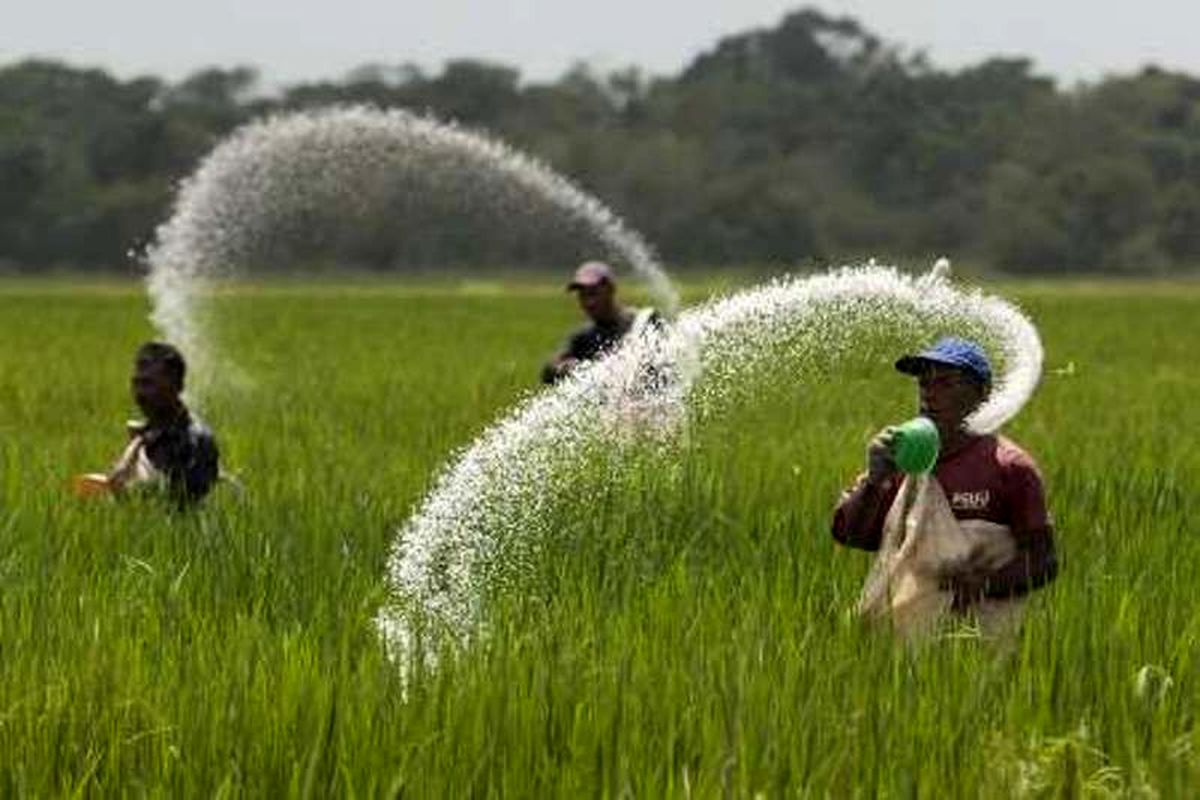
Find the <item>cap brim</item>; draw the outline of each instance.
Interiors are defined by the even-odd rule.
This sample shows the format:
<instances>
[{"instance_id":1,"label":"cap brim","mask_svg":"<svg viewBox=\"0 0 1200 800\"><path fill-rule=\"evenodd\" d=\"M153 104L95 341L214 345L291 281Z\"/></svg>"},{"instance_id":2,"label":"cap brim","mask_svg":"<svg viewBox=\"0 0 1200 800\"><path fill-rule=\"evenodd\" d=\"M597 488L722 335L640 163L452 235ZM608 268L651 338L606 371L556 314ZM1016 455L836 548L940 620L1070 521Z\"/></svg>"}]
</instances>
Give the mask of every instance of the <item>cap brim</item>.
<instances>
[{"instance_id":1,"label":"cap brim","mask_svg":"<svg viewBox=\"0 0 1200 800\"><path fill-rule=\"evenodd\" d=\"M897 360L894 365L896 370L902 373L919 377L924 368L930 365L935 365L952 368L974 376L977 380L986 385L991 386L991 378L981 375L970 367L941 357L937 355L923 354L907 355Z\"/></svg>"},{"instance_id":2,"label":"cap brim","mask_svg":"<svg viewBox=\"0 0 1200 800\"><path fill-rule=\"evenodd\" d=\"M918 376L927 365L933 364L961 369L961 365L952 363L937 357L932 357L927 354L905 355L897 360L894 365L896 370L902 373L911 375Z\"/></svg>"},{"instance_id":3,"label":"cap brim","mask_svg":"<svg viewBox=\"0 0 1200 800\"><path fill-rule=\"evenodd\" d=\"M607 279L600 279L595 281L589 282L573 281L566 285L566 291L571 291L588 288L595 288L607 282Z\"/></svg>"}]
</instances>

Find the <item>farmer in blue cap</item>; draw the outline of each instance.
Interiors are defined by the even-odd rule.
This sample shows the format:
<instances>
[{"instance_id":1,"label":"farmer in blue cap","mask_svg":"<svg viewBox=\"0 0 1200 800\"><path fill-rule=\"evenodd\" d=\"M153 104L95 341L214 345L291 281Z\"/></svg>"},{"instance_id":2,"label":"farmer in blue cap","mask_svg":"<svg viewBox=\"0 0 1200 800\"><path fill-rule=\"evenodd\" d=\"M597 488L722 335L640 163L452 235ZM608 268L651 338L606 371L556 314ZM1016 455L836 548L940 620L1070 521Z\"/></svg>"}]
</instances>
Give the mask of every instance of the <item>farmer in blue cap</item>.
<instances>
[{"instance_id":1,"label":"farmer in blue cap","mask_svg":"<svg viewBox=\"0 0 1200 800\"><path fill-rule=\"evenodd\" d=\"M983 571L971 569L943 576L943 586L954 594L953 609L966 612L984 601L1018 597L1055 579L1057 566L1052 523L1046 505L1041 477L1034 459L1011 440L996 434L976 434L966 429L965 420L989 395L993 371L984 350L975 342L948 336L920 353L901 357L894 365L898 371L918 378L920 414L935 422L942 443L934 474L944 491L956 520L981 520L1005 527L1015 546L1015 555L1000 567ZM867 449L867 470L843 496L836 509L832 527L833 536L840 544L871 551L880 549L885 519L903 481L892 455L892 432L887 428L872 440Z\"/></svg>"}]
</instances>

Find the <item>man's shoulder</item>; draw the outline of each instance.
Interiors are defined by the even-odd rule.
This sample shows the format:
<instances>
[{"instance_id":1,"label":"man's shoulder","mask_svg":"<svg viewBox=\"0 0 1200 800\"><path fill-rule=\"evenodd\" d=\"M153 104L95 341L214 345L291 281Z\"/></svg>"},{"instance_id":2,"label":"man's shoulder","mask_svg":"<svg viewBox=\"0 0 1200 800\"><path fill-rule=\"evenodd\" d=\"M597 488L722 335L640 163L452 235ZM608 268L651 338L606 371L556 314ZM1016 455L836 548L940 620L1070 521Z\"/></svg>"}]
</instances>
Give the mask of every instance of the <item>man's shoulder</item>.
<instances>
[{"instance_id":1,"label":"man's shoulder","mask_svg":"<svg viewBox=\"0 0 1200 800\"><path fill-rule=\"evenodd\" d=\"M665 319L658 309L651 307L645 307L637 310L637 319L644 321L643 324L657 328L662 328L665 324Z\"/></svg>"},{"instance_id":2,"label":"man's shoulder","mask_svg":"<svg viewBox=\"0 0 1200 800\"><path fill-rule=\"evenodd\" d=\"M212 430L204 421L193 415L192 414L187 427L187 434L190 440L197 446L207 448L216 449L216 437Z\"/></svg>"},{"instance_id":3,"label":"man's shoulder","mask_svg":"<svg viewBox=\"0 0 1200 800\"><path fill-rule=\"evenodd\" d=\"M951 462L957 469L971 471L985 470L998 472L1003 475L1025 472L1038 472L1038 467L1034 458L1022 447L1010 439L998 434L986 434L977 437L958 454L951 456Z\"/></svg>"},{"instance_id":4,"label":"man's shoulder","mask_svg":"<svg viewBox=\"0 0 1200 800\"><path fill-rule=\"evenodd\" d=\"M1001 468L1007 472L1031 472L1040 475L1040 468L1032 455L1016 442L1002 435L995 435L995 460Z\"/></svg>"},{"instance_id":5,"label":"man's shoulder","mask_svg":"<svg viewBox=\"0 0 1200 800\"><path fill-rule=\"evenodd\" d=\"M573 344L586 342L596 337L599 332L598 327L593 323L586 323L572 330L568 336L568 341Z\"/></svg>"}]
</instances>

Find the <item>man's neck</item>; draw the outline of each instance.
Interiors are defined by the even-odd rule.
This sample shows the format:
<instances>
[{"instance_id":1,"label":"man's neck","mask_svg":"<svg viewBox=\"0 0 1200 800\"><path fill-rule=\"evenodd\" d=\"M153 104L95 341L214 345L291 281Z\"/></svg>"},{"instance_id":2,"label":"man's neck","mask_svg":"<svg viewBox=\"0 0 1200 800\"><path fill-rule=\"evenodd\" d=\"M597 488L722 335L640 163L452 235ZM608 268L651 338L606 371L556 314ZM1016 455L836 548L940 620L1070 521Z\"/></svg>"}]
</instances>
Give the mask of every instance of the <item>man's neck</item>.
<instances>
[{"instance_id":1,"label":"man's neck","mask_svg":"<svg viewBox=\"0 0 1200 800\"><path fill-rule=\"evenodd\" d=\"M620 305L615 305L610 315L609 314L594 320L594 324L603 328L610 328L619 327L626 323L629 315L624 307Z\"/></svg>"},{"instance_id":2,"label":"man's neck","mask_svg":"<svg viewBox=\"0 0 1200 800\"><path fill-rule=\"evenodd\" d=\"M169 427L174 424L182 418L186 417L188 413L186 406L182 401L177 401L175 405L168 409L156 414L147 416L148 427L157 429Z\"/></svg>"},{"instance_id":3,"label":"man's neck","mask_svg":"<svg viewBox=\"0 0 1200 800\"><path fill-rule=\"evenodd\" d=\"M941 448L941 456L944 457L955 454L969 445L978 438L977 434L972 433L962 427L958 427L954 431L947 435L942 435Z\"/></svg>"}]
</instances>

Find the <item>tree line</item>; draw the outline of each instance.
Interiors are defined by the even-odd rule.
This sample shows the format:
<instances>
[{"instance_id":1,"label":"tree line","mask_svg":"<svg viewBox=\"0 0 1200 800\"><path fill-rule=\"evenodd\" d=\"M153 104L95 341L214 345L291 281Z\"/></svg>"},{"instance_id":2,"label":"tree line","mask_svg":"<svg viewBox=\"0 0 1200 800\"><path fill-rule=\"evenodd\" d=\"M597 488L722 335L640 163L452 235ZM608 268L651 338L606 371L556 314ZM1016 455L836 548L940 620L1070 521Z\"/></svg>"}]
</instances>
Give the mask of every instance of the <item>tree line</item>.
<instances>
[{"instance_id":1,"label":"tree line","mask_svg":"<svg viewBox=\"0 0 1200 800\"><path fill-rule=\"evenodd\" d=\"M151 76L122 80L102 70L33 59L0 67L0 264L16 269L129 270L169 211L174 188L219 140L237 126L266 113L348 103L417 109L490 132L543 159L602 198L656 245L671 264L836 263L870 255L922 258L944 253L1014 273L1116 272L1156 275L1194 269L1200 261L1200 79L1155 68L1065 88L1036 73L1028 59L999 58L951 71L881 40L856 21L806 9L790 14L776 26L725 37L674 76L652 77L632 68L601 74L581 64L551 83L524 82L512 67L474 60L449 61L435 75L412 65L365 65L337 81L303 83L264 96L251 67L205 69L173 84ZM461 261L462 253L439 252L432 234L421 264L373 263L378 268L426 266ZM449 217L428 223L454 229Z\"/></svg>"}]
</instances>

